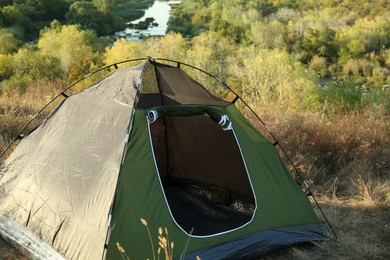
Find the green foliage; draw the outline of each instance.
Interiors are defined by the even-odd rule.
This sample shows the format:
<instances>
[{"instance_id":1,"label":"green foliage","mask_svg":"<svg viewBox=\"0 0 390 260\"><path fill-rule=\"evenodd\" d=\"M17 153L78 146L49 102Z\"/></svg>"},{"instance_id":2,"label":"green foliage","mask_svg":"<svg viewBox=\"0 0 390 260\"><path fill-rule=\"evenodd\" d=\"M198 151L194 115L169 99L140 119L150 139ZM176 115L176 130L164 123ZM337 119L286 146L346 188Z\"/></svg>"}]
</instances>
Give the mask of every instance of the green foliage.
<instances>
[{"instance_id":1,"label":"green foliage","mask_svg":"<svg viewBox=\"0 0 390 260\"><path fill-rule=\"evenodd\" d=\"M65 16L68 24L79 24L85 29L92 29L96 31L98 35L105 35L111 32L111 28L107 22L107 17L100 12L97 8L94 3L91 2L77 1L70 6L69 10Z\"/></svg>"},{"instance_id":2,"label":"green foliage","mask_svg":"<svg viewBox=\"0 0 390 260\"><path fill-rule=\"evenodd\" d=\"M107 66L108 65L121 61L134 58L144 57L146 56L146 52L143 48L143 44L141 42L137 41L128 41L124 39L118 38L120 39L117 39L112 47L107 47L105 52L104 55L104 62Z\"/></svg>"},{"instance_id":3,"label":"green foliage","mask_svg":"<svg viewBox=\"0 0 390 260\"><path fill-rule=\"evenodd\" d=\"M125 22L132 21L137 19L143 16L144 12L144 9L146 9L152 5L154 1L152 0L117 0L117 1L113 7L113 12L117 18L122 20L123 22L123 26L125 26Z\"/></svg>"},{"instance_id":4,"label":"green foliage","mask_svg":"<svg viewBox=\"0 0 390 260\"><path fill-rule=\"evenodd\" d=\"M344 47L344 55L347 54L352 58L358 58L368 53L373 52L378 53L384 48L390 48L390 20L381 16L378 16L373 19L365 18L360 18L356 20L353 26L347 27L342 28L338 33L337 37L340 45Z\"/></svg>"},{"instance_id":5,"label":"green foliage","mask_svg":"<svg viewBox=\"0 0 390 260\"><path fill-rule=\"evenodd\" d=\"M309 28L305 30L302 42L303 52L305 52L306 60L309 60L316 55L319 55L331 59L336 59L337 51L335 42L335 38L336 32L328 27L322 27L319 29Z\"/></svg>"},{"instance_id":6,"label":"green foliage","mask_svg":"<svg viewBox=\"0 0 390 260\"><path fill-rule=\"evenodd\" d=\"M84 0L80 1L72 0L35 0L17 1L3 0L0 4L0 27L13 28L12 30L17 39L23 41L32 41L37 38L40 30L49 25L52 20L58 20L67 24L80 24L85 29L92 29L99 35L107 35L124 29L128 20L136 19L142 16L144 9L151 5L155 1L151 0Z\"/></svg>"},{"instance_id":7,"label":"green foliage","mask_svg":"<svg viewBox=\"0 0 390 260\"><path fill-rule=\"evenodd\" d=\"M184 38L180 34L174 33L169 33L165 36L160 38L148 38L145 42L135 41L129 41L121 38L117 39L112 47L107 47L104 56L104 64L109 65L124 60L138 58L142 58L147 56L156 57L160 57L177 60L184 60L186 54L187 48L187 44Z\"/></svg>"},{"instance_id":8,"label":"green foliage","mask_svg":"<svg viewBox=\"0 0 390 260\"><path fill-rule=\"evenodd\" d=\"M317 1L261 0L200 0L194 1L184 0L173 8L173 14L169 21L169 34L164 37L148 38L139 43L118 39L114 45L108 37L99 37L95 35L107 35L124 27L126 20L138 18L153 1L127 0L96 0L80 1L29 0L25 1L1 1L0 6L0 22L5 28L0 29L0 38L2 43L0 47L1 79L17 84L18 78L27 82L49 77L47 67L54 67L52 77L71 81L89 72L92 67L138 57L152 56L186 61L232 83L234 89L253 101L260 100L257 105L268 105L276 102L286 108L320 110L320 104L335 111L360 110L370 106L386 108L386 93L383 89L390 84L390 22L387 2L356 0L358 1L321 0ZM50 24L50 28L42 30L36 46L32 44L19 53L16 48L40 29ZM21 60L30 61L28 55L42 63L42 67L25 65ZM192 75L205 85L208 81L196 73ZM328 84L321 91L318 86L319 78ZM213 92L215 86L206 86Z\"/></svg>"},{"instance_id":9,"label":"green foliage","mask_svg":"<svg viewBox=\"0 0 390 260\"><path fill-rule=\"evenodd\" d=\"M327 63L325 58L320 56L315 55L311 60L309 64L309 68L316 72L319 77L323 78L327 76L328 76Z\"/></svg>"},{"instance_id":10,"label":"green foliage","mask_svg":"<svg viewBox=\"0 0 390 260\"><path fill-rule=\"evenodd\" d=\"M16 54L11 57L5 57L4 62L7 63L7 71L2 75L8 79L4 82L4 86L9 89L15 88L19 88L19 90L24 91L30 83L36 80L45 79L52 80L57 77L60 77L61 71L58 62L55 58L45 55L38 51L32 46L27 46L20 49Z\"/></svg>"},{"instance_id":11,"label":"green foliage","mask_svg":"<svg viewBox=\"0 0 390 260\"><path fill-rule=\"evenodd\" d=\"M219 77L224 78L227 76L227 68L228 58L233 52L236 47L233 42L215 32L205 32L196 37L192 39L191 43L192 45L187 54L189 59L193 65L201 68Z\"/></svg>"},{"instance_id":12,"label":"green foliage","mask_svg":"<svg viewBox=\"0 0 390 260\"><path fill-rule=\"evenodd\" d=\"M0 50L0 54L5 54L15 52L18 48L18 41L15 37L13 33L6 29L2 28L0 28L0 43L1 41Z\"/></svg>"},{"instance_id":13,"label":"green foliage","mask_svg":"<svg viewBox=\"0 0 390 260\"><path fill-rule=\"evenodd\" d=\"M328 112L346 112L360 109L361 102L363 94L363 91L357 87L355 82L349 80L345 81L331 81L326 84L326 86L321 89L321 100L324 104L324 111Z\"/></svg>"},{"instance_id":14,"label":"green foliage","mask_svg":"<svg viewBox=\"0 0 390 260\"><path fill-rule=\"evenodd\" d=\"M385 87L383 88L373 88L371 89L363 95L362 100L363 107L368 108L369 108L375 112L377 116L386 115L390 114L390 85L385 85Z\"/></svg>"},{"instance_id":15,"label":"green foliage","mask_svg":"<svg viewBox=\"0 0 390 260\"><path fill-rule=\"evenodd\" d=\"M41 32L41 35L38 42L38 48L43 55L57 59L60 63L63 74L65 78L77 78L82 76L85 72L86 68L82 69L80 67L81 64L91 63L94 57L93 52L95 47L93 43L97 41L97 36L91 31L85 31L81 30L80 26L72 25L59 26L57 25L52 28L47 28Z\"/></svg>"},{"instance_id":16,"label":"green foliage","mask_svg":"<svg viewBox=\"0 0 390 260\"><path fill-rule=\"evenodd\" d=\"M7 2L2 1L2 5L0 9L1 24L5 27L15 27L22 28L18 34L14 33L18 38L19 40L28 41L34 39L42 28L50 23L51 20L56 19L63 20L65 13L69 6L68 0L28 0L26 1L5 1Z\"/></svg>"},{"instance_id":17,"label":"green foliage","mask_svg":"<svg viewBox=\"0 0 390 260\"><path fill-rule=\"evenodd\" d=\"M285 46L287 39L287 28L283 24L276 20L269 21L271 22L265 21L263 22L259 21L252 23L250 30L246 32L248 42L255 45L255 46L260 48L281 49Z\"/></svg>"},{"instance_id":18,"label":"green foliage","mask_svg":"<svg viewBox=\"0 0 390 260\"><path fill-rule=\"evenodd\" d=\"M13 55L7 54L0 54L0 82L11 77L12 75L12 71Z\"/></svg>"},{"instance_id":19,"label":"green foliage","mask_svg":"<svg viewBox=\"0 0 390 260\"><path fill-rule=\"evenodd\" d=\"M32 7L19 5L8 5L10 6L5 6L1 9L3 20L3 25L7 27L18 24L19 25L26 25L31 22L31 20L28 16L24 15L27 13L31 13L35 10Z\"/></svg>"},{"instance_id":20,"label":"green foliage","mask_svg":"<svg viewBox=\"0 0 390 260\"><path fill-rule=\"evenodd\" d=\"M238 56L243 57L241 61L230 65L230 69L233 81L241 86L240 92L243 98L258 107L267 106L276 103L286 109L307 109L316 110L319 106L318 88L314 77L308 73L300 62L284 51L263 49L257 50L250 48L248 49L241 49Z\"/></svg>"},{"instance_id":21,"label":"green foliage","mask_svg":"<svg viewBox=\"0 0 390 260\"><path fill-rule=\"evenodd\" d=\"M115 2L115 0L92 0L93 3L96 7L98 11L105 15L106 15L112 12L113 7Z\"/></svg>"},{"instance_id":22,"label":"green foliage","mask_svg":"<svg viewBox=\"0 0 390 260\"><path fill-rule=\"evenodd\" d=\"M256 1L236 0L222 1L218 0L202 1L193 1L185 0L175 8L169 23L169 30L177 31L187 36L192 36L191 47L187 54L196 63L198 57L202 57L198 66L208 69L208 60L218 63L213 58L211 49L216 48L212 43L205 42L213 48L203 48L197 36L205 35L207 31L212 32L216 41L221 41L216 35L233 40L239 46L243 47L273 50L278 50L288 57L292 56L302 62L300 72L294 76L301 79L310 79L315 86L319 80L311 77L310 71L315 72L322 82L330 78L337 78L340 85L328 86L324 95L328 98L318 99L314 90L308 94L310 102L305 105L293 106L298 107L315 108L319 102L325 102L333 106L340 105L344 111L370 105L362 99L360 95L365 92L364 97L370 96L371 92L366 90L377 89L382 92L382 86L389 85L390 76L390 60L389 49L390 34L389 3L385 1L368 1L364 0L350 1L329 0L309 1L291 1L287 0L271 1ZM225 63L219 65L222 75L226 75L243 90L249 85L253 85L246 96L261 98L263 103L280 102L280 96L276 90L278 76L274 75L273 81L264 75L268 74L251 62L245 61L257 68L250 82L232 76L237 72L232 70L227 71L225 64L238 63L236 70L240 71L245 56L257 59L257 54L244 54L234 49L226 49L225 54ZM262 85L264 78L273 85L257 95L255 86ZM284 59L276 59L283 64L291 62ZM218 75L218 69L211 68L212 72ZM282 64L274 64L275 67L281 69ZM266 60L263 56L264 67L268 66ZM264 73L263 78L257 75ZM311 68L306 72L305 67ZM334 98L339 94L341 98ZM307 105L311 102L316 105ZM249 66L243 66L249 70ZM304 80L300 84L305 85Z\"/></svg>"}]
</instances>

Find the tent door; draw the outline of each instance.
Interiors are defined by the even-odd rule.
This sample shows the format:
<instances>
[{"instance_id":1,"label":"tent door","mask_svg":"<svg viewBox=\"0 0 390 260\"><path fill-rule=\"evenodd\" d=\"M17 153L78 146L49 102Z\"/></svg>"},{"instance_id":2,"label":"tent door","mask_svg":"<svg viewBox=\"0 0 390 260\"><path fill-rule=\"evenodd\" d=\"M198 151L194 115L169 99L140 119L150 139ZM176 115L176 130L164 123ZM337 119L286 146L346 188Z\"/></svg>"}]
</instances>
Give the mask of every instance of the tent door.
<instances>
[{"instance_id":1,"label":"tent door","mask_svg":"<svg viewBox=\"0 0 390 260\"><path fill-rule=\"evenodd\" d=\"M253 190L242 155L233 130L225 131L215 122L206 115L176 116L164 115L148 126L157 170L167 203L172 216L177 225L185 232L194 236L212 236L231 231L246 225L252 220L255 212L256 204Z\"/></svg>"}]
</instances>

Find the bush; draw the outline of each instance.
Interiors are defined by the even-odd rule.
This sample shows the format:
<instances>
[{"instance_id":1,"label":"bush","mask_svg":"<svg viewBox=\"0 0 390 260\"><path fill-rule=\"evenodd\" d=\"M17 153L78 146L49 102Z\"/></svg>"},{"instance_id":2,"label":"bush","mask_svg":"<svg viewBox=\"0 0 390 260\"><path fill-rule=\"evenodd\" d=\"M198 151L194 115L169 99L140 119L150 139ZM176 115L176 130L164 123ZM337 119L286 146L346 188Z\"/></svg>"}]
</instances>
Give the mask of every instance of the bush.
<instances>
[{"instance_id":1,"label":"bush","mask_svg":"<svg viewBox=\"0 0 390 260\"><path fill-rule=\"evenodd\" d=\"M361 90L354 81L348 80L343 81L331 81L326 84L321 90L320 99L324 106L324 111L332 113L340 112L357 111L361 108L361 102L363 94Z\"/></svg>"},{"instance_id":2,"label":"bush","mask_svg":"<svg viewBox=\"0 0 390 260\"><path fill-rule=\"evenodd\" d=\"M326 58L319 56L315 55L311 60L309 64L309 68L316 72L316 73L318 76L323 77L328 76L327 66L326 62Z\"/></svg>"}]
</instances>

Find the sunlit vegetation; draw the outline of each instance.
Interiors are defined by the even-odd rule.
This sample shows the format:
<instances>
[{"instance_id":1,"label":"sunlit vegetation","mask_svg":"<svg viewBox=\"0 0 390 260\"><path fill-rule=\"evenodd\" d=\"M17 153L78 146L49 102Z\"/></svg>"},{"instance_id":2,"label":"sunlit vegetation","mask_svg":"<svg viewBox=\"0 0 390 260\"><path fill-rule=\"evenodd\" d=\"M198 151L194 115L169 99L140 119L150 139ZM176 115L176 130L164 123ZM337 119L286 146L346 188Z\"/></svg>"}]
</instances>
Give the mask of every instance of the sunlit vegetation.
<instances>
[{"instance_id":1,"label":"sunlit vegetation","mask_svg":"<svg viewBox=\"0 0 390 260\"><path fill-rule=\"evenodd\" d=\"M320 202L339 235L340 241L325 242L314 248L293 248L276 256L282 259L388 259L390 195L390 55L390 3L384 0L364 1L319 0L315 1L267 0L185 0L175 8L169 23L169 33L163 37L150 37L141 41L115 40L105 37L131 17L139 18L145 5L150 5L153 1L102 0L98 1L9 0L0 2L0 153L20 128L51 98L63 88L94 69L123 60L150 56L179 60L199 67L222 79L247 101L271 127L303 174L314 186ZM218 90L208 77L196 72L190 72L192 76L213 92L228 98L228 93Z\"/></svg>"},{"instance_id":2,"label":"sunlit vegetation","mask_svg":"<svg viewBox=\"0 0 390 260\"><path fill-rule=\"evenodd\" d=\"M321 78L339 77L341 83L353 81L357 88L380 88L390 83L389 59L390 35L390 5L388 1L331 1L327 0L317 1L246 1L230 0L226 1L210 0L201 0L195 1L185 0L174 9L174 15L169 22L169 30L179 32L186 37L193 37L201 34L206 31L211 31L234 41L241 46L253 46L257 48L271 50L278 49L291 55L310 68Z\"/></svg>"},{"instance_id":3,"label":"sunlit vegetation","mask_svg":"<svg viewBox=\"0 0 390 260\"><path fill-rule=\"evenodd\" d=\"M6 0L0 2L0 28L4 28L13 33L18 40L23 42L30 41L35 41L39 34L39 31L50 24L53 20L57 20L64 24L76 24L80 25L82 29L89 29L94 30L97 35L108 35L125 28L128 21L142 16L145 9L155 1L151 0L85 0L81 1L75 0Z\"/></svg>"}]
</instances>

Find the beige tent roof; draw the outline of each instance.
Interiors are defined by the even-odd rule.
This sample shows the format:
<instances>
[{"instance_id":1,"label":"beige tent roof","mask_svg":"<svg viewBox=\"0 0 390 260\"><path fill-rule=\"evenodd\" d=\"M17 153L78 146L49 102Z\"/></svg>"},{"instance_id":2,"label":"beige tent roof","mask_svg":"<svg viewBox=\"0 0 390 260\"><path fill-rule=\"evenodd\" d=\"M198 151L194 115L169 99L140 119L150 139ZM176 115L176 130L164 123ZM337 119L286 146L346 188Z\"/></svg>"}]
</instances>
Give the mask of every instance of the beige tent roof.
<instances>
[{"instance_id":1,"label":"beige tent roof","mask_svg":"<svg viewBox=\"0 0 390 260\"><path fill-rule=\"evenodd\" d=\"M136 88L140 82L142 66L132 68L118 69L109 77L92 87L68 98L33 132L22 141L0 170L0 213L7 218L27 227L49 245L54 245L59 253L73 259L99 259L103 251L107 229L109 211L112 204L125 144L126 135L129 129Z\"/></svg>"}]
</instances>

